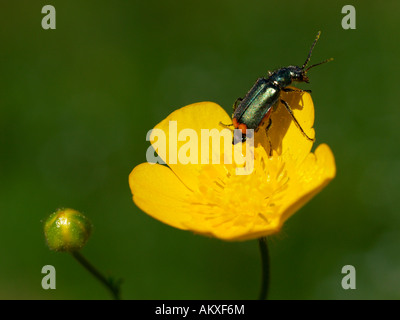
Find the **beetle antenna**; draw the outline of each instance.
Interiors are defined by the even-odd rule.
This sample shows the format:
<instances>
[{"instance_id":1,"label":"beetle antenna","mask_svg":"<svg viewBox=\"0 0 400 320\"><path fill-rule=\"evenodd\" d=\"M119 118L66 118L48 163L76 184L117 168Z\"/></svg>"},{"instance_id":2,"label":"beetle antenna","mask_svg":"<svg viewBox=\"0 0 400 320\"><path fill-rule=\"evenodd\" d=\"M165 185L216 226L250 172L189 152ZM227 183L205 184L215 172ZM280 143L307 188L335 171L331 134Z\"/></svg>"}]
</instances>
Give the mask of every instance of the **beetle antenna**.
<instances>
[{"instance_id":1,"label":"beetle antenna","mask_svg":"<svg viewBox=\"0 0 400 320\"><path fill-rule=\"evenodd\" d=\"M320 36L321 32L320 30L317 34L317 35L311 47L307 58L304 64L303 63L302 69L304 69L307 65L311 57L312 52Z\"/></svg>"},{"instance_id":2,"label":"beetle antenna","mask_svg":"<svg viewBox=\"0 0 400 320\"><path fill-rule=\"evenodd\" d=\"M327 59L321 62L310 66L306 69L304 71L305 73L310 69L316 66L320 65L324 63L330 62L331 61L335 59L331 58L328 58L330 59Z\"/></svg>"}]
</instances>

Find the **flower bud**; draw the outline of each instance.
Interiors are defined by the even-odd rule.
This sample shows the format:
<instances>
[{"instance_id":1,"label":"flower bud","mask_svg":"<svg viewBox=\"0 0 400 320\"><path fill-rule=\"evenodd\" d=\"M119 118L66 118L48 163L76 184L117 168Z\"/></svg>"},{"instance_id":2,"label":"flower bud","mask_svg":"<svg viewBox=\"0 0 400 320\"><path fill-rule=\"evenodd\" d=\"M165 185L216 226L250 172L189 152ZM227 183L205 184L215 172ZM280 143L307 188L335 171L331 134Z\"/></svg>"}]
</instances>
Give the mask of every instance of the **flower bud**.
<instances>
[{"instance_id":1,"label":"flower bud","mask_svg":"<svg viewBox=\"0 0 400 320\"><path fill-rule=\"evenodd\" d=\"M45 238L50 249L56 251L65 251L69 252L81 249L86 243L91 235L92 225L90 221L81 213L75 210L67 208L68 209L59 209L48 217L45 222L44 225Z\"/></svg>"}]
</instances>

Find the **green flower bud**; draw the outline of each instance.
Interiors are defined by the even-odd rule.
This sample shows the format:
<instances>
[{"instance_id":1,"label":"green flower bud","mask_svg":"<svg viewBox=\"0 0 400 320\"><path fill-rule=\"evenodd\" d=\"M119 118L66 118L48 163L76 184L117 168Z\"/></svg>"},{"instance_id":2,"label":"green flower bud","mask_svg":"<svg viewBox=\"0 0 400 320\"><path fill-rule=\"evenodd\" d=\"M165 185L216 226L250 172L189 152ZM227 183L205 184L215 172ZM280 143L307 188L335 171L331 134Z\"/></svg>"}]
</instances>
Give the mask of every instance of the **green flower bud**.
<instances>
[{"instance_id":1,"label":"green flower bud","mask_svg":"<svg viewBox=\"0 0 400 320\"><path fill-rule=\"evenodd\" d=\"M48 217L44 224L44 230L47 243L50 249L56 251L65 251L69 252L81 249L86 243L91 235L92 225L90 221L82 214L75 210L67 208L68 209L59 209Z\"/></svg>"}]
</instances>

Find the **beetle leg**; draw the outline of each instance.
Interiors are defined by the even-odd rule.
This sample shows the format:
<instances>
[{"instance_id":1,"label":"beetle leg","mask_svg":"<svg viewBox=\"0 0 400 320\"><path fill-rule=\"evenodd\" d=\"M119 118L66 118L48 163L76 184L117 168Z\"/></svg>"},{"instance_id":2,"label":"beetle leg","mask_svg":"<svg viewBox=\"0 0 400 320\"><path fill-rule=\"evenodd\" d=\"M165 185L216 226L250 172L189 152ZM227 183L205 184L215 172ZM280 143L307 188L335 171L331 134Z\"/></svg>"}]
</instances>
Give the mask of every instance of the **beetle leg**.
<instances>
[{"instance_id":1,"label":"beetle leg","mask_svg":"<svg viewBox=\"0 0 400 320\"><path fill-rule=\"evenodd\" d=\"M286 101L285 101L281 99L281 103L283 103L286 109L289 113L293 119L296 125L305 137L309 140L314 142L316 140L309 137L308 136L304 131L301 126L298 122L294 115L292 110Z\"/></svg>"},{"instance_id":2,"label":"beetle leg","mask_svg":"<svg viewBox=\"0 0 400 320\"><path fill-rule=\"evenodd\" d=\"M269 146L270 146L269 155L271 158L272 154L272 143L269 137L268 132L272 124L272 122L271 118L267 119L269 120L268 124L265 129L267 140L268 138Z\"/></svg>"},{"instance_id":3,"label":"beetle leg","mask_svg":"<svg viewBox=\"0 0 400 320\"><path fill-rule=\"evenodd\" d=\"M238 98L238 100L237 98L233 106L233 110L235 113L235 111L239 104L243 99L242 98Z\"/></svg>"},{"instance_id":4,"label":"beetle leg","mask_svg":"<svg viewBox=\"0 0 400 320\"><path fill-rule=\"evenodd\" d=\"M226 128L231 130L232 131L234 130L228 127L232 127L234 125L232 124L225 124L220 121L219 124L220 125Z\"/></svg>"},{"instance_id":5,"label":"beetle leg","mask_svg":"<svg viewBox=\"0 0 400 320\"><path fill-rule=\"evenodd\" d=\"M312 92L311 90L307 90L297 89L297 90L290 88L282 88L282 91L287 92L306 92L310 93Z\"/></svg>"},{"instance_id":6,"label":"beetle leg","mask_svg":"<svg viewBox=\"0 0 400 320\"><path fill-rule=\"evenodd\" d=\"M246 134L243 134L242 132L241 136L241 140L235 141L235 135L232 140L232 144L234 145L239 142L240 142L244 143L246 140Z\"/></svg>"}]
</instances>

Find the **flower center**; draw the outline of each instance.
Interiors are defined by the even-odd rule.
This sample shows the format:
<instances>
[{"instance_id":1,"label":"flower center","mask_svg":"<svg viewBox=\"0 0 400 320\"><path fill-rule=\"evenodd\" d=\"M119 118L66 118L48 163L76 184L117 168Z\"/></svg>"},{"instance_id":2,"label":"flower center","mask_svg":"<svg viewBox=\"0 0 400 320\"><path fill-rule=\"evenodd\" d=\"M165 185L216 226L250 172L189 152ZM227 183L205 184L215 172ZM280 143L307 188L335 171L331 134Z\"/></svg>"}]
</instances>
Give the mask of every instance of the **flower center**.
<instances>
[{"instance_id":1,"label":"flower center","mask_svg":"<svg viewBox=\"0 0 400 320\"><path fill-rule=\"evenodd\" d=\"M249 175L236 175L236 165L204 165L199 176L200 187L189 200L193 210L202 215L209 215L209 219L217 218L220 222L220 217L240 223L243 219L253 219L254 224L270 224L277 220L273 218L279 218L279 200L283 195L283 191L287 189L289 181L288 176L283 164L278 156L269 158L266 153L264 148L258 147L254 149L254 169Z\"/></svg>"}]
</instances>

